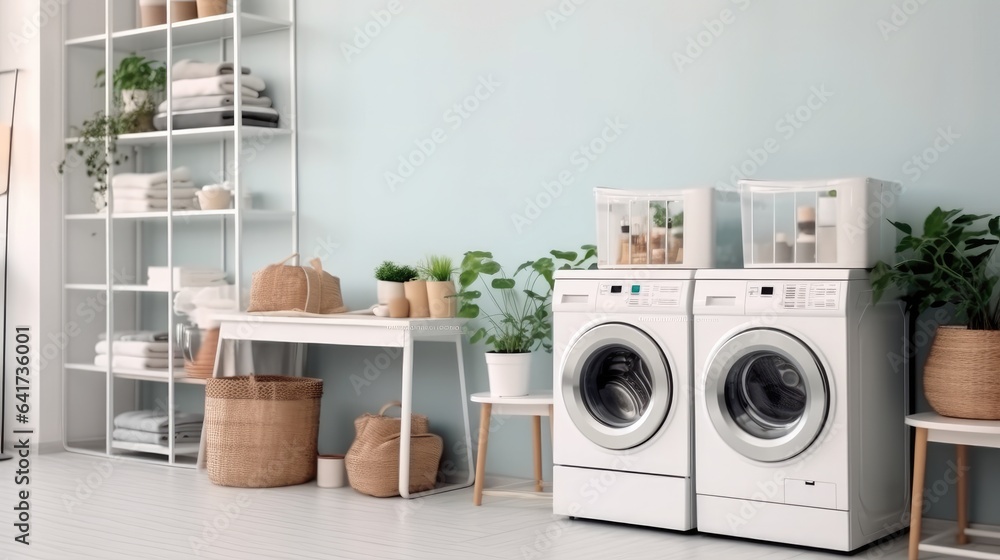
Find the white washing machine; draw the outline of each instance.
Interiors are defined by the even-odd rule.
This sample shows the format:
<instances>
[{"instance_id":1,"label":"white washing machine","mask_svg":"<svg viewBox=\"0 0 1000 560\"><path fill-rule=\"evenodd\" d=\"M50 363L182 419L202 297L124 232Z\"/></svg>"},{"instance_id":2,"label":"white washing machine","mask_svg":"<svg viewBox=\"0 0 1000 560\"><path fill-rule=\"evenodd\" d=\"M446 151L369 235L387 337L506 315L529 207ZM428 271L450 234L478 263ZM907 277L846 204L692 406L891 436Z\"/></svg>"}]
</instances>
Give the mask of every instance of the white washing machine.
<instances>
[{"instance_id":1,"label":"white washing machine","mask_svg":"<svg viewBox=\"0 0 1000 560\"><path fill-rule=\"evenodd\" d=\"M863 270L699 270L694 296L694 326L697 522L699 531L849 552L908 526L909 434L903 424L906 404L905 320L899 305L892 302L873 305L868 273Z\"/></svg>"},{"instance_id":2,"label":"white washing machine","mask_svg":"<svg viewBox=\"0 0 1000 560\"><path fill-rule=\"evenodd\" d=\"M557 271L553 299L554 386L553 436L553 508L555 514L679 530L695 528L692 441L693 435L691 395L692 369L691 303L694 289L693 270Z\"/></svg>"}]
</instances>

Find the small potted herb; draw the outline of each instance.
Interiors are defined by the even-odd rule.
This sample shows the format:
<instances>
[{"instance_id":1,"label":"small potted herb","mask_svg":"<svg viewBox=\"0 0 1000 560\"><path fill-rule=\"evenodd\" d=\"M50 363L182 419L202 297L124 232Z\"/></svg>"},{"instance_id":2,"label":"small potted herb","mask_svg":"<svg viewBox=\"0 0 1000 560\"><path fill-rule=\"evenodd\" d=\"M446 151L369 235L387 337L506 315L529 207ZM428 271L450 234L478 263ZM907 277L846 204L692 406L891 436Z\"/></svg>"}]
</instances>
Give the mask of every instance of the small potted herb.
<instances>
[{"instance_id":1,"label":"small potted herb","mask_svg":"<svg viewBox=\"0 0 1000 560\"><path fill-rule=\"evenodd\" d=\"M404 287L404 283L417 277L418 273L414 268L406 265L399 265L390 261L384 261L375 270L375 277L377 281L377 300L379 305L388 305L392 300L400 298L405 298Z\"/></svg>"},{"instance_id":2,"label":"small potted herb","mask_svg":"<svg viewBox=\"0 0 1000 560\"><path fill-rule=\"evenodd\" d=\"M122 60L114 72L112 80L115 98L120 100L121 114L137 114L135 130L129 132L142 132L154 130L153 120L159 101L166 89L166 67L162 64L133 53ZM96 74L97 87L105 87L105 74L103 69Z\"/></svg>"},{"instance_id":3,"label":"small potted herb","mask_svg":"<svg viewBox=\"0 0 1000 560\"><path fill-rule=\"evenodd\" d=\"M457 271L451 258L446 256L435 255L427 258L426 262L419 268L426 281L426 287L430 316L434 318L445 318L454 317L456 312L456 303L454 297L456 291L453 276Z\"/></svg>"}]
</instances>

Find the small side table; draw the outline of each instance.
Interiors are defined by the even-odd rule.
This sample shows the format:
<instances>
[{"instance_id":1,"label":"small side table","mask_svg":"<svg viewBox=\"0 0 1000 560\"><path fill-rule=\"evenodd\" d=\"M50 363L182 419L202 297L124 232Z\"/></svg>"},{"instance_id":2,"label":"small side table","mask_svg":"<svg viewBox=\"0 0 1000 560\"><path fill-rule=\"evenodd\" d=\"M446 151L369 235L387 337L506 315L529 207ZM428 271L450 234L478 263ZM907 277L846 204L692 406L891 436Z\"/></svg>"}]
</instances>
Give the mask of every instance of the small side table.
<instances>
[{"instance_id":1,"label":"small side table","mask_svg":"<svg viewBox=\"0 0 1000 560\"><path fill-rule=\"evenodd\" d=\"M969 536L996 539L1000 539L1000 532L969 528L968 516L967 446L1000 448L1000 422L951 418L930 412L911 415L906 418L906 424L916 428L916 433L910 529L909 560L917 560L921 551L962 557L1000 560L1000 554L973 550L938 543L954 535L959 545L969 544ZM927 442L951 443L956 445L957 481L957 530L932 536L921 542L921 518L926 468Z\"/></svg>"},{"instance_id":2,"label":"small side table","mask_svg":"<svg viewBox=\"0 0 1000 560\"><path fill-rule=\"evenodd\" d=\"M550 417L550 431L552 417L553 399L551 391L541 391L520 397L493 397L489 392L472 394L471 401L482 404L481 409L474 492L474 503L477 507L482 504L483 494L496 495L540 496L543 488L542 469L541 416ZM535 484L535 492L524 492L489 490L484 490L486 458L489 432L492 414L515 416L533 416L533 449Z\"/></svg>"}]
</instances>

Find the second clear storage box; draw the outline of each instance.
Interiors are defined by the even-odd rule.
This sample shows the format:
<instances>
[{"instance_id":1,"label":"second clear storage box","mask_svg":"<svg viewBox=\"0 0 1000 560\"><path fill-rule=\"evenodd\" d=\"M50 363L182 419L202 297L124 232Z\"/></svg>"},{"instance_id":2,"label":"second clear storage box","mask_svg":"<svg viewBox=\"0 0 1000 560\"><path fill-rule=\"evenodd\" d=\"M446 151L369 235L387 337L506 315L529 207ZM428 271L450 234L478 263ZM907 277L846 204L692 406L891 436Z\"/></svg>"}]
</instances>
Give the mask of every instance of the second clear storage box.
<instances>
[{"instance_id":1,"label":"second clear storage box","mask_svg":"<svg viewBox=\"0 0 1000 560\"><path fill-rule=\"evenodd\" d=\"M597 222L598 267L611 269L666 268L709 268L714 266L715 257L714 188L646 191L630 191L599 187L595 191Z\"/></svg>"},{"instance_id":2,"label":"second clear storage box","mask_svg":"<svg viewBox=\"0 0 1000 560\"><path fill-rule=\"evenodd\" d=\"M872 268L879 260L892 261L896 242L895 229L889 224L900 190L898 184L869 178L849 178L845 179L798 181L772 181L742 180L740 185L744 262L745 267L770 268Z\"/></svg>"}]
</instances>

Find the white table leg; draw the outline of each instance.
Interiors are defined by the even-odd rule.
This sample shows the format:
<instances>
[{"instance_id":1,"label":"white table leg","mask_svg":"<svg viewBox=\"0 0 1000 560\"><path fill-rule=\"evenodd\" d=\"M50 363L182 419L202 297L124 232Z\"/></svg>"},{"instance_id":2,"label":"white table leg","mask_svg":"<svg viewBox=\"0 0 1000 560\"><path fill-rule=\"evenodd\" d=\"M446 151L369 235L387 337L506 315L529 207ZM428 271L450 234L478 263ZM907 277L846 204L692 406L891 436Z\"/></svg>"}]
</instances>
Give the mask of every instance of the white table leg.
<instances>
[{"instance_id":1,"label":"white table leg","mask_svg":"<svg viewBox=\"0 0 1000 560\"><path fill-rule=\"evenodd\" d=\"M401 492L402 497L416 498L425 496L469 487L473 485L476 479L474 467L470 418L469 413L469 400L465 376L462 342L462 335L456 335L453 340L456 346L457 369L459 377L459 382L461 406L463 416L466 457L468 468L468 475L465 481L439 487L407 496Z\"/></svg>"},{"instance_id":2,"label":"white table leg","mask_svg":"<svg viewBox=\"0 0 1000 560\"><path fill-rule=\"evenodd\" d=\"M404 336L404 342L402 348L401 426L400 441L399 490L401 497L406 498L410 497L409 487L410 473L411 416L412 412L413 358L413 339L408 331Z\"/></svg>"}]
</instances>

